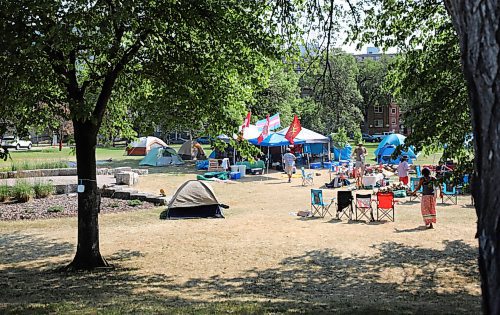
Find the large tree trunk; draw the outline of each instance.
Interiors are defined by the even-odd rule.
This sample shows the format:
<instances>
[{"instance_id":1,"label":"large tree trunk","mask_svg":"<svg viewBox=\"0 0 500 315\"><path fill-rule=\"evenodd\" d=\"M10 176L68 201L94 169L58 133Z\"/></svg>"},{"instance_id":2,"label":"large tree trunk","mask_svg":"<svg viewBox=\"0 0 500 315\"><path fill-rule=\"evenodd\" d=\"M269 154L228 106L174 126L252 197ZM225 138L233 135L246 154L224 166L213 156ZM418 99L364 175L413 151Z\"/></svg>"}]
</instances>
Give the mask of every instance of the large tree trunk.
<instances>
[{"instance_id":1,"label":"large tree trunk","mask_svg":"<svg viewBox=\"0 0 500 315\"><path fill-rule=\"evenodd\" d=\"M500 314L500 68L500 2L496 0L446 0L445 4L451 16L460 40L463 68L468 87L471 109L475 142L475 171L472 188L478 219L477 236L479 240L479 265L483 302L483 309L485 314Z\"/></svg>"},{"instance_id":2,"label":"large tree trunk","mask_svg":"<svg viewBox=\"0 0 500 315\"><path fill-rule=\"evenodd\" d=\"M84 185L85 189L83 193L78 193L78 236L77 251L73 261L68 267L70 269L93 269L97 267L104 267L108 266L107 262L102 258L99 248L99 239L98 214L100 211L100 196L96 180L96 157L95 157L98 127L90 119L85 122L73 121L76 151L78 183Z\"/></svg>"}]
</instances>

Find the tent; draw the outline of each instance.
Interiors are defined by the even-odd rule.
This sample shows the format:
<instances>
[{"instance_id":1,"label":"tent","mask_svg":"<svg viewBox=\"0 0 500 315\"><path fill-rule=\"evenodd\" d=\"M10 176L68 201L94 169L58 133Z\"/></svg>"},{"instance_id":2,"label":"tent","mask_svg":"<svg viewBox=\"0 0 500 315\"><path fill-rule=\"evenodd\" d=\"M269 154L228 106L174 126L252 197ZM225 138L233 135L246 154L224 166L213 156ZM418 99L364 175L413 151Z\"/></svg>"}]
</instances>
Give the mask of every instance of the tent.
<instances>
[{"instance_id":1,"label":"tent","mask_svg":"<svg viewBox=\"0 0 500 315\"><path fill-rule=\"evenodd\" d=\"M311 144L324 143L326 144L330 142L329 138L313 131L306 128L302 127L300 132L298 133L297 138L304 140L306 144ZM286 135L287 132L289 127L288 127L284 129L277 132L277 133L282 135Z\"/></svg>"},{"instance_id":2,"label":"tent","mask_svg":"<svg viewBox=\"0 0 500 315\"><path fill-rule=\"evenodd\" d=\"M284 135L277 133L271 133L259 144L257 138L251 139L248 141L252 144L262 146L269 147L288 146L292 144L286 139ZM304 144L305 142L306 141L297 137L294 140L294 144Z\"/></svg>"},{"instance_id":3,"label":"tent","mask_svg":"<svg viewBox=\"0 0 500 315\"><path fill-rule=\"evenodd\" d=\"M206 183L201 181L191 180L186 182L179 187L169 203L166 210L160 215L161 219L194 218L224 218L221 208L221 206L214 193L212 188Z\"/></svg>"},{"instance_id":4,"label":"tent","mask_svg":"<svg viewBox=\"0 0 500 315\"><path fill-rule=\"evenodd\" d=\"M156 147L150 150L148 154L140 161L139 166L158 166L179 165L184 164L182 158L178 155L176 151L170 147L166 146L162 147Z\"/></svg>"},{"instance_id":5,"label":"tent","mask_svg":"<svg viewBox=\"0 0 500 315\"><path fill-rule=\"evenodd\" d=\"M146 137L141 137L135 141L130 144L127 148L127 155L132 156L143 156L147 155L150 150L157 147L166 147L167 145L165 142L158 138L150 136Z\"/></svg>"},{"instance_id":6,"label":"tent","mask_svg":"<svg viewBox=\"0 0 500 315\"><path fill-rule=\"evenodd\" d=\"M187 160L191 160L192 158L192 151L194 145L198 150L197 159L202 159L206 158L204 150L200 144L198 143L193 144L193 141L189 140L183 143L177 152L177 154L179 154L182 159Z\"/></svg>"},{"instance_id":7,"label":"tent","mask_svg":"<svg viewBox=\"0 0 500 315\"><path fill-rule=\"evenodd\" d=\"M387 136L379 143L379 144L377 148L374 153L375 154L375 158L377 158L379 154L379 150L384 147L388 145L392 145L396 147L400 145L404 145L406 137L404 135L398 134L391 134ZM411 154L413 154L412 158L416 158L416 157L412 148L411 150Z\"/></svg>"},{"instance_id":8,"label":"tent","mask_svg":"<svg viewBox=\"0 0 500 315\"><path fill-rule=\"evenodd\" d=\"M381 148L380 147L379 153L377 156L377 163L382 164L399 164L403 155L408 157L408 163L413 163L413 159L416 157L413 151L414 150L409 149L408 151L402 151L400 155L394 159L392 155L396 149L396 145L387 145Z\"/></svg>"}]
</instances>

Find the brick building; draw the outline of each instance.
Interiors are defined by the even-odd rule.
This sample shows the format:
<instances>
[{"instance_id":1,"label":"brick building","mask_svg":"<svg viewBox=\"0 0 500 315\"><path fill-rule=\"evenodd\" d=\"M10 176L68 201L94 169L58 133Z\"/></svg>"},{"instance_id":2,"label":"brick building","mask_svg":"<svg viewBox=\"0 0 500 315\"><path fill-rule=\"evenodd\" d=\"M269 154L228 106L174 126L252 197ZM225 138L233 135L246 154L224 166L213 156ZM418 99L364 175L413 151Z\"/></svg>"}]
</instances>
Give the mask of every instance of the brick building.
<instances>
[{"instance_id":1,"label":"brick building","mask_svg":"<svg viewBox=\"0 0 500 315\"><path fill-rule=\"evenodd\" d=\"M401 129L401 115L399 106L395 103L391 103L385 106L381 105L374 106L369 108L367 114L367 119L364 123L363 128L364 131L370 134L379 134L385 132L389 132L400 133Z\"/></svg>"}]
</instances>

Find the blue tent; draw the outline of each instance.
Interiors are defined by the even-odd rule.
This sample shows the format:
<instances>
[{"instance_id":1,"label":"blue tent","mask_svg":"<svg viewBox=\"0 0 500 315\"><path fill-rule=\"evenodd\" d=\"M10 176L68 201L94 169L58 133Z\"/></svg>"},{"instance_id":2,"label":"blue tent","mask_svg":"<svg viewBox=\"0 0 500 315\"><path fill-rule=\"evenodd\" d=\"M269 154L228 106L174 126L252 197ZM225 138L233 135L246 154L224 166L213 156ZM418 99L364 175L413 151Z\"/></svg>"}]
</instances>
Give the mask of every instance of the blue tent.
<instances>
[{"instance_id":1,"label":"blue tent","mask_svg":"<svg viewBox=\"0 0 500 315\"><path fill-rule=\"evenodd\" d=\"M386 145L378 150L379 152L377 156L377 163L382 164L399 164L403 156L407 156L408 158L408 163L412 164L415 157L414 151L410 149L407 151L402 151L400 155L394 159L392 155L396 149L396 145Z\"/></svg>"},{"instance_id":2,"label":"blue tent","mask_svg":"<svg viewBox=\"0 0 500 315\"><path fill-rule=\"evenodd\" d=\"M340 156L340 160L350 160L352 152L352 148L348 143L344 148L340 149L341 148L333 147L331 150L333 154L334 152L334 160L338 161Z\"/></svg>"},{"instance_id":3,"label":"blue tent","mask_svg":"<svg viewBox=\"0 0 500 315\"><path fill-rule=\"evenodd\" d=\"M250 139L249 142L255 145L258 145L267 147L288 146L292 144L286 139L284 135L276 133L272 133L269 135L259 144L257 138L254 139ZM305 142L304 140L297 138L294 139L294 144L304 144Z\"/></svg>"},{"instance_id":4,"label":"blue tent","mask_svg":"<svg viewBox=\"0 0 500 315\"><path fill-rule=\"evenodd\" d=\"M387 146L392 146L396 147L400 145L404 145L406 137L400 134L392 134L387 136L380 142L380 143L374 153L375 154L375 158L378 160L380 153L379 151L383 148ZM406 154L409 158L415 159L416 157L415 153L413 148L409 148Z\"/></svg>"}]
</instances>

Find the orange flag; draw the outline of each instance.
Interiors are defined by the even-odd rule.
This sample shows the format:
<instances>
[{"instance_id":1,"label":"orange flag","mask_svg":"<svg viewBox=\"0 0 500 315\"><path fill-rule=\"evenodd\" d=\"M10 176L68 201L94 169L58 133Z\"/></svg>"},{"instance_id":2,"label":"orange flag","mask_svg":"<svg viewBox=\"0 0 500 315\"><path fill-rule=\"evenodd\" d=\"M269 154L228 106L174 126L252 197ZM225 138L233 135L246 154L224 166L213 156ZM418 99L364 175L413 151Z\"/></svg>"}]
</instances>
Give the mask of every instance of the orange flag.
<instances>
[{"instance_id":1,"label":"orange flag","mask_svg":"<svg viewBox=\"0 0 500 315\"><path fill-rule=\"evenodd\" d=\"M294 140L301 130L301 125L297 115L294 115L294 118L291 124L288 129L287 134L286 132L285 138L292 144L294 144Z\"/></svg>"}]
</instances>

